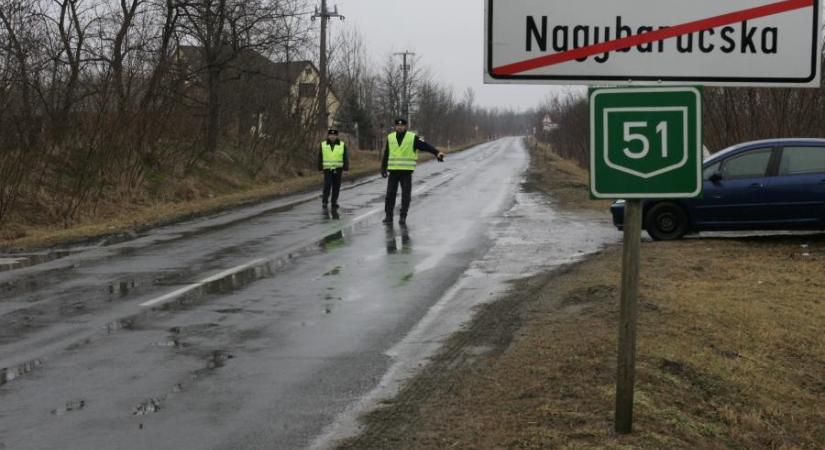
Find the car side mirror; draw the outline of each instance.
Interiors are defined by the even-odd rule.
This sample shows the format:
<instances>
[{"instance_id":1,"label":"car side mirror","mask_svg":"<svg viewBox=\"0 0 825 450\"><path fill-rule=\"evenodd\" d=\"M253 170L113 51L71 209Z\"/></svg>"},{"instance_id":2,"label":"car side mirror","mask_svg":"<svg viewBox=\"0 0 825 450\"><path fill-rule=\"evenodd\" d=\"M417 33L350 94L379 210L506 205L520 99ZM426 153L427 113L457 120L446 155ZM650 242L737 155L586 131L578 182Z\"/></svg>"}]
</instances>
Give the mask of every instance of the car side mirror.
<instances>
[{"instance_id":1,"label":"car side mirror","mask_svg":"<svg viewBox=\"0 0 825 450\"><path fill-rule=\"evenodd\" d=\"M719 183L723 178L721 173L717 172L716 172L709 177L709 181L710 181L714 184L719 184Z\"/></svg>"}]
</instances>

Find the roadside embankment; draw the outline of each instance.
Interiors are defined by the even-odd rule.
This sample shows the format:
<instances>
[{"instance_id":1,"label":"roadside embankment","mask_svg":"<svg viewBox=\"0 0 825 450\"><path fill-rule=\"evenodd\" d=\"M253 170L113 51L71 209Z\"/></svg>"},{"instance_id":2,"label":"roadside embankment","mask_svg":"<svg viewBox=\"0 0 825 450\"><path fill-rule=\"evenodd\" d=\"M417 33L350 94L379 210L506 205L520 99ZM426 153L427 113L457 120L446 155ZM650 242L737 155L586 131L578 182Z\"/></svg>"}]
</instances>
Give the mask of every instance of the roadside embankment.
<instances>
[{"instance_id":1,"label":"roadside embankment","mask_svg":"<svg viewBox=\"0 0 825 450\"><path fill-rule=\"evenodd\" d=\"M642 242L634 434L622 437L612 432L615 382L621 247L616 245L581 263L515 283L510 296L481 308L473 322L450 340L441 353L390 402L367 417L365 434L341 445L346 449L637 448L761 448L784 449L821 448L825 442L825 341L821 337L825 319L825 234L730 238L695 238L672 242ZM594 207L587 197L586 172L539 147L531 149L533 164L527 183L557 198L564 207Z\"/></svg>"},{"instance_id":2,"label":"roadside embankment","mask_svg":"<svg viewBox=\"0 0 825 450\"><path fill-rule=\"evenodd\" d=\"M110 236L131 235L156 227L290 195L320 190L323 183L323 176L316 172L289 171L294 175L277 180L254 180L227 160L213 167L197 169L185 179L158 180L142 194L129 196L108 195L91 210L84 213L69 228L57 223L49 223L48 214L40 214L36 211L26 211L25 220L12 220L0 226L0 249L7 251L20 251L85 242ZM352 150L350 165L352 169L344 175L344 189L352 181L379 173L381 151ZM446 153L461 152L479 143L473 143L442 150ZM23 208L43 208L45 205L24 205ZM427 154L421 156L421 161L432 159L431 155Z\"/></svg>"}]
</instances>

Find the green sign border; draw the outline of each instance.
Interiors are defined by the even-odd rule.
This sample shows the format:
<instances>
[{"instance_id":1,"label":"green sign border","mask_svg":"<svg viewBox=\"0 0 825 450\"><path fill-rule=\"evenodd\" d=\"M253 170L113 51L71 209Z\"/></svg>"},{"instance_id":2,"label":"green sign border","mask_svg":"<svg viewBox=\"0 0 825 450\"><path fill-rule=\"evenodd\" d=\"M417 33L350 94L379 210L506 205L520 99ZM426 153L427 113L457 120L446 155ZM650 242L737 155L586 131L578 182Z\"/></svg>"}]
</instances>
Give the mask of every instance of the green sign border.
<instances>
[{"instance_id":1,"label":"green sign border","mask_svg":"<svg viewBox=\"0 0 825 450\"><path fill-rule=\"evenodd\" d=\"M702 175L703 161L702 149L703 145L703 124L702 120L703 108L703 87L688 86L648 87L612 87L590 88L588 93L590 124L590 196L595 199L674 198L695 198L701 196L703 185ZM692 150L696 153L696 190L692 192L663 193L659 192L631 193L600 193L596 191L596 165L597 133L595 129L595 100L598 95L603 94L658 93L665 93L672 92L691 93L695 95L696 101L695 107L696 113L696 148Z\"/></svg>"}]
</instances>

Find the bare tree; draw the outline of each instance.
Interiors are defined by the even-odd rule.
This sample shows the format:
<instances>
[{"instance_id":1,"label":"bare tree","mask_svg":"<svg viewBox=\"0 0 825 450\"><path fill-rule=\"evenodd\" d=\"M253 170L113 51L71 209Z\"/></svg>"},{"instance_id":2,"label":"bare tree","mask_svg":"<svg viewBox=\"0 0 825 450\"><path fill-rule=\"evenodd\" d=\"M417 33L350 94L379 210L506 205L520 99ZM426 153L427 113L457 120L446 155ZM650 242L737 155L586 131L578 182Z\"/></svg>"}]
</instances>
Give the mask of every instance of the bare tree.
<instances>
[{"instance_id":1,"label":"bare tree","mask_svg":"<svg viewBox=\"0 0 825 450\"><path fill-rule=\"evenodd\" d=\"M37 149L39 145L39 122L36 111L31 75L35 58L33 54L39 40L34 24L37 11L32 4L24 0L1 0L0 5L0 223L5 218L16 203L37 159Z\"/></svg>"},{"instance_id":2,"label":"bare tree","mask_svg":"<svg viewBox=\"0 0 825 450\"><path fill-rule=\"evenodd\" d=\"M224 100L221 96L222 84L226 82L228 69L235 60L246 51L254 51L265 55L273 53L284 47L289 48L296 40L290 27L295 25L290 19L298 15L299 2L284 0L195 0L180 5L180 25L184 41L190 41L196 45L199 53L198 81L202 82L205 93L205 119L203 123L203 147L198 156L212 154L217 148L220 131L223 127L222 118Z\"/></svg>"},{"instance_id":3,"label":"bare tree","mask_svg":"<svg viewBox=\"0 0 825 450\"><path fill-rule=\"evenodd\" d=\"M315 122L317 102L299 91L294 71L303 71L315 50L307 0L0 0L0 221L36 210L40 221L69 225L96 214L100 203L139 201L163 191L163 180L184 179L193 168L212 170L218 160L246 170L249 177L278 178L301 174L314 164L317 150ZM385 67L373 70L363 38L353 29L337 40L332 75L333 87L345 103L338 119L344 129L358 135L361 146L379 147L392 119L401 112L402 75L397 59L388 56ZM419 130L437 141L458 142L473 138L475 127L503 129L510 114L476 108L471 90L457 100L453 89L436 83L420 60L416 60L408 81Z\"/></svg>"},{"instance_id":4,"label":"bare tree","mask_svg":"<svg viewBox=\"0 0 825 450\"><path fill-rule=\"evenodd\" d=\"M705 101L704 140L710 150L719 150L734 144L750 140L781 137L825 137L825 127L821 119L825 109L825 87L818 89L770 89L748 88L713 88L705 90Z\"/></svg>"},{"instance_id":5,"label":"bare tree","mask_svg":"<svg viewBox=\"0 0 825 450\"><path fill-rule=\"evenodd\" d=\"M330 58L331 68L331 84L334 90L342 98L342 106L336 119L343 131L356 136L360 148L375 148L377 139L376 118L374 113L376 105L376 75L372 72L366 46L362 36L356 27L344 28L337 38Z\"/></svg>"}]
</instances>

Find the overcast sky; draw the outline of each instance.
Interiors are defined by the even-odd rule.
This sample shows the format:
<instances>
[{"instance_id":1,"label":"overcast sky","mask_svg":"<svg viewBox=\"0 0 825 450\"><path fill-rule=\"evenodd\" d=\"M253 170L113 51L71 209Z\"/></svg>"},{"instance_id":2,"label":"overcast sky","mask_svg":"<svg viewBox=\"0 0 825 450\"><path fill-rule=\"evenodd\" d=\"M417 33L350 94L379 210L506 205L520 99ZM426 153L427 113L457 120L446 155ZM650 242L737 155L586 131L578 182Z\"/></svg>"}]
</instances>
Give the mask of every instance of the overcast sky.
<instances>
[{"instance_id":1,"label":"overcast sky","mask_svg":"<svg viewBox=\"0 0 825 450\"><path fill-rule=\"evenodd\" d=\"M332 22L332 39L342 26L356 26L365 40L374 63L380 66L389 53L406 50L413 51L441 84L452 86L459 95L468 87L475 89L477 105L488 107L497 106L523 110L536 106L551 93L566 89L561 87L514 85L484 85L483 80L483 43L484 1L477 0L328 0L328 8L338 5L339 13L347 17L344 25L336 20Z\"/></svg>"}]
</instances>

